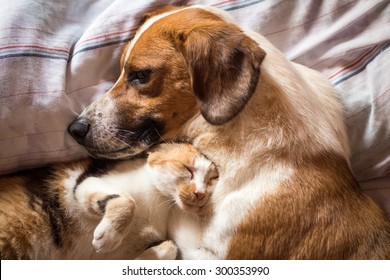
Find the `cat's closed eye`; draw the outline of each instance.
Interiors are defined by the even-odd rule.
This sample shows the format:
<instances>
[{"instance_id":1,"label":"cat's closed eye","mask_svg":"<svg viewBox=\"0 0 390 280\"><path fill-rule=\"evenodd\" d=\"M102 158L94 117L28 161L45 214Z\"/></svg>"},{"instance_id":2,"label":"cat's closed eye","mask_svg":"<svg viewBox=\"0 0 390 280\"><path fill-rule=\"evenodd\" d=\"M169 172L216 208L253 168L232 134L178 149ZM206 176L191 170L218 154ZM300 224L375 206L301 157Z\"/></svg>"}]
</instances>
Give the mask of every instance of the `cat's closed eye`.
<instances>
[{"instance_id":1,"label":"cat's closed eye","mask_svg":"<svg viewBox=\"0 0 390 280\"><path fill-rule=\"evenodd\" d=\"M212 163L208 171L208 180L210 184L214 184L218 181L219 177L219 173L215 165L213 164Z\"/></svg>"},{"instance_id":2,"label":"cat's closed eye","mask_svg":"<svg viewBox=\"0 0 390 280\"><path fill-rule=\"evenodd\" d=\"M183 163L183 167L188 171L188 174L186 175L190 175L189 179L192 180L194 176L194 172L193 168L188 166L184 164Z\"/></svg>"}]
</instances>

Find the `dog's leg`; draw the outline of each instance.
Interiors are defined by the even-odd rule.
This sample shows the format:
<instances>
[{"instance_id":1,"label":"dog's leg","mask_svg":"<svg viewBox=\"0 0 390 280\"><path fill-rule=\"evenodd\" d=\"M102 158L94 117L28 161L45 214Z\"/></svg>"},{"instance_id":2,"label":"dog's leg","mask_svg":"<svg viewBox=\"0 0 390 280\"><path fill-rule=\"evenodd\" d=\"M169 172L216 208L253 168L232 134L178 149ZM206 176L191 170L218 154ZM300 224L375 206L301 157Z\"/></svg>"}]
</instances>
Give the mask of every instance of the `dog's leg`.
<instances>
[{"instance_id":1,"label":"dog's leg","mask_svg":"<svg viewBox=\"0 0 390 280\"><path fill-rule=\"evenodd\" d=\"M160 244L147 249L140 255L135 259L137 260L175 260L177 256L178 251L177 247L173 242L168 240L169 241L165 241Z\"/></svg>"},{"instance_id":2,"label":"dog's leg","mask_svg":"<svg viewBox=\"0 0 390 280\"><path fill-rule=\"evenodd\" d=\"M83 181L78 188L77 197L82 209L87 215L101 218L100 222L95 229L92 243L97 252L101 252L101 253L113 251L120 245L124 238L129 232L135 209L135 203L133 198L127 193L119 193L114 191L113 187L96 177L90 177Z\"/></svg>"}]
</instances>

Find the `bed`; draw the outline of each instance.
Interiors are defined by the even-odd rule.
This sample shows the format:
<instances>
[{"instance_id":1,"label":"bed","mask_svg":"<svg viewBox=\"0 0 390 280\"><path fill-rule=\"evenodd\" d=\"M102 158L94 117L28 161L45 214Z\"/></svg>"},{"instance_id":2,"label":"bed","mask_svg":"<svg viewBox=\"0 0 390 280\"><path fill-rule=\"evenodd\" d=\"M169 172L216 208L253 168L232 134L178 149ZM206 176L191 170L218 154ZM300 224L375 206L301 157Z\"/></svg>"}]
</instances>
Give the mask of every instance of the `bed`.
<instances>
[{"instance_id":1,"label":"bed","mask_svg":"<svg viewBox=\"0 0 390 280\"><path fill-rule=\"evenodd\" d=\"M378 1L332 0L328 1L308 0L192 0L186 1L134 0L20 0L3 3L0 14L0 174L8 174L19 170L33 168L52 163L72 160L88 156L66 131L68 124L90 103L101 96L112 86L119 74L119 57L126 42L133 37L138 24L144 13L168 4L182 5L193 4L211 5L228 11L241 25L261 33L286 54L292 60L318 70L335 85L345 107L345 116L350 138L352 168L363 189L379 203L390 217L390 4L390 0Z\"/></svg>"}]
</instances>

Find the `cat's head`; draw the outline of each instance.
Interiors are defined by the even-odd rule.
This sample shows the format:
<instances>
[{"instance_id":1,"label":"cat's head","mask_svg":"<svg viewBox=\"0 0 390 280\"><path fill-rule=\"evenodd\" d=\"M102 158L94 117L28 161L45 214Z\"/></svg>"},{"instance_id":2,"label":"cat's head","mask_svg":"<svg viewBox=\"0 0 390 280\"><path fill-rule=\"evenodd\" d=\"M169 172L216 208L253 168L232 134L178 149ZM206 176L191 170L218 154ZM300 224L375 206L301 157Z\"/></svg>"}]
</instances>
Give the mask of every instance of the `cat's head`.
<instances>
[{"instance_id":1,"label":"cat's head","mask_svg":"<svg viewBox=\"0 0 390 280\"><path fill-rule=\"evenodd\" d=\"M166 196L172 198L179 207L185 211L196 212L206 205L210 198L214 187L218 178L218 172L216 166L194 147L188 144L162 144L153 152L149 153L148 162L149 168L153 183L158 190Z\"/></svg>"}]
</instances>

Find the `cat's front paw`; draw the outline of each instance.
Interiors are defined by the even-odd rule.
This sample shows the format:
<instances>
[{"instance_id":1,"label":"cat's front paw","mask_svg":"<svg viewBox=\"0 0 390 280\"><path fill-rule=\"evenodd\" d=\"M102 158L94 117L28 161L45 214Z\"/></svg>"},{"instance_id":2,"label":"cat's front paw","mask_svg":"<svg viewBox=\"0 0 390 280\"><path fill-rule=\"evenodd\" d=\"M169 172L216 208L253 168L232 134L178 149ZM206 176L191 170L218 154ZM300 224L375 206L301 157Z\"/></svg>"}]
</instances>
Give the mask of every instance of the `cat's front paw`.
<instances>
[{"instance_id":1,"label":"cat's front paw","mask_svg":"<svg viewBox=\"0 0 390 280\"><path fill-rule=\"evenodd\" d=\"M122 194L112 199L108 200L103 210L104 214L103 218L96 228L94 234L92 244L98 253L103 253L112 251L119 247L124 239L129 233L135 209L135 203L132 197L127 194Z\"/></svg>"},{"instance_id":2,"label":"cat's front paw","mask_svg":"<svg viewBox=\"0 0 390 280\"><path fill-rule=\"evenodd\" d=\"M127 232L123 230L121 232L116 229L115 228L109 218L104 218L97 227L94 232L94 237L92 243L97 253L103 253L110 252L119 247L123 240Z\"/></svg>"}]
</instances>

